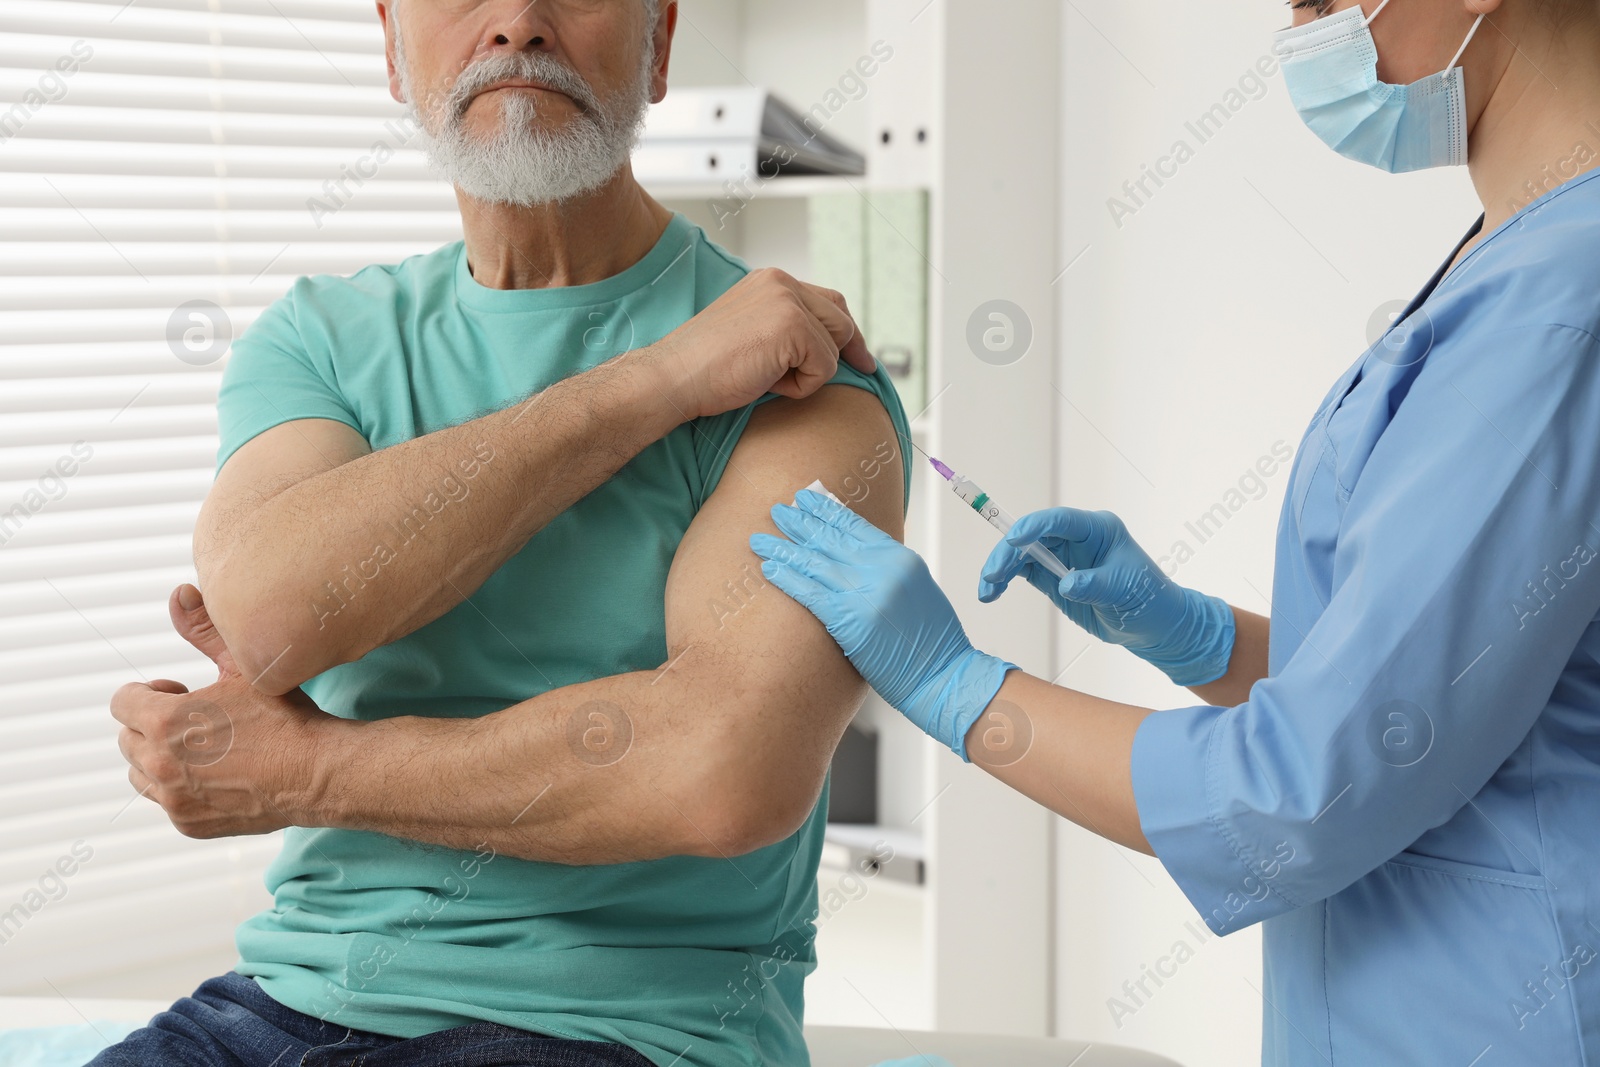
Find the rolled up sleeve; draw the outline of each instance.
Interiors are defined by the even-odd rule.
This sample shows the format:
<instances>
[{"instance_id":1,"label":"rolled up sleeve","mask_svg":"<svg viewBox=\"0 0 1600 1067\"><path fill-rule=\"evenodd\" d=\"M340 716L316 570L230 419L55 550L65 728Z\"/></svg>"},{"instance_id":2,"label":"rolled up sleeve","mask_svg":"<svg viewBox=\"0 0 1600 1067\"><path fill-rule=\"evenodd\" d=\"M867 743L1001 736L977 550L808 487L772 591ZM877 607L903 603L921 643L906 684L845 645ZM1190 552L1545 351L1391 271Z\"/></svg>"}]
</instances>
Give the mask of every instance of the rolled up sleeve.
<instances>
[{"instance_id":1,"label":"rolled up sleeve","mask_svg":"<svg viewBox=\"0 0 1600 1067\"><path fill-rule=\"evenodd\" d=\"M1298 646L1276 674L1255 684L1247 701L1237 707L1196 706L1148 715L1135 735L1131 772L1142 828L1158 857L1212 930L1223 934L1331 896L1395 856L1469 803L1527 736L1600 603L1600 344L1591 333L1567 325L1506 329L1434 348L1359 471L1325 470L1315 491L1348 494L1333 559L1331 597L1315 621L1294 631ZM1312 615L1274 608L1274 628Z\"/></svg>"}]
</instances>

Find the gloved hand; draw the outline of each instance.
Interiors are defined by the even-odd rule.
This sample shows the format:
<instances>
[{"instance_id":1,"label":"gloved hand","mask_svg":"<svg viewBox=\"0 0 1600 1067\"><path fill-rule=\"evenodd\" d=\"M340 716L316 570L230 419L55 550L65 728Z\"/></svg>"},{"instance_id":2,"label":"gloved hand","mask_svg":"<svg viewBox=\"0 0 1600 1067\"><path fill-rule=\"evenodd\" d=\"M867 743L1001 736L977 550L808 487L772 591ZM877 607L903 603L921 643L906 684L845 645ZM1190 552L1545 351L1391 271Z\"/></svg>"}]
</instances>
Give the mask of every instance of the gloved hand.
<instances>
[{"instance_id":1,"label":"gloved hand","mask_svg":"<svg viewBox=\"0 0 1600 1067\"><path fill-rule=\"evenodd\" d=\"M1192 686L1214 681L1226 674L1235 639L1235 617L1225 601L1190 590L1170 580L1131 537L1122 521L1112 512L1057 508L1034 512L1018 519L984 564L978 598L986 603L996 600L1019 572L1036 588L1046 593L1071 620L1102 641L1123 646L1164 671L1175 684ZM1022 549L1035 540L1073 570L1061 581L1024 554Z\"/></svg>"},{"instance_id":2,"label":"gloved hand","mask_svg":"<svg viewBox=\"0 0 1600 1067\"><path fill-rule=\"evenodd\" d=\"M969 763L964 738L999 690L1005 674L1016 666L973 649L950 603L918 555L842 505L808 489L798 492L794 506L779 504L772 508L773 521L788 539L758 533L751 536L750 547L762 558L765 577L817 616L864 679L890 704Z\"/></svg>"}]
</instances>

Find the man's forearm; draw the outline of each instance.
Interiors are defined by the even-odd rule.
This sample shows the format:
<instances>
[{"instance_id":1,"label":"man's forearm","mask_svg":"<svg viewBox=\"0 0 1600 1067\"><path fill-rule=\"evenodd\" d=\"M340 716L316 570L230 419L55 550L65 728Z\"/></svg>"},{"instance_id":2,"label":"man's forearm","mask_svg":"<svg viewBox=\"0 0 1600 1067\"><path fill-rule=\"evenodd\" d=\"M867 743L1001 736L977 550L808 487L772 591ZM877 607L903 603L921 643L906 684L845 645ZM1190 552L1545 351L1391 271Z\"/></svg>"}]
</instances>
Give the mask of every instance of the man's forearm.
<instances>
[{"instance_id":1,"label":"man's forearm","mask_svg":"<svg viewBox=\"0 0 1600 1067\"><path fill-rule=\"evenodd\" d=\"M663 391L647 350L639 350L567 379L509 408L371 453L305 480L275 495L259 508L210 575L204 593L246 676L267 692L282 693L338 663L347 662L415 630L459 604L550 521L683 421L682 412Z\"/></svg>"},{"instance_id":2,"label":"man's forearm","mask_svg":"<svg viewBox=\"0 0 1600 1067\"><path fill-rule=\"evenodd\" d=\"M371 721L340 720L329 725L303 794L279 799L298 825L366 830L447 847L469 849L484 844L515 858L579 865L641 861L672 855L735 856L764 844L751 831L776 822L759 810L785 791L777 783L765 794L746 772L761 752L782 746L782 735L726 692L710 698L705 687L670 670L621 674L553 690L484 717L464 718L401 716ZM809 729L795 709L777 709L795 732Z\"/></svg>"}]
</instances>

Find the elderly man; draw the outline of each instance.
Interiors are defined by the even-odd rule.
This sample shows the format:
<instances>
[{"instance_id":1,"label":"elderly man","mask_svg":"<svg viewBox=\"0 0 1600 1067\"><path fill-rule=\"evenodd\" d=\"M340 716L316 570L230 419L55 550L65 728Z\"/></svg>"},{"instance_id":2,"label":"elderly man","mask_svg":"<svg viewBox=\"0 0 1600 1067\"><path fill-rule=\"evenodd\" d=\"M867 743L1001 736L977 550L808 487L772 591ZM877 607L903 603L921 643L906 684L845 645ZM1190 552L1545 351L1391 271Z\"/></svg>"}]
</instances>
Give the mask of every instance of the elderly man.
<instances>
[{"instance_id":1,"label":"elderly man","mask_svg":"<svg viewBox=\"0 0 1600 1067\"><path fill-rule=\"evenodd\" d=\"M218 663L219 681L194 693L169 680L123 686L112 700L131 783L192 837L285 831L283 851L265 875L275 903L238 929L239 962L94 1059L95 1067L216 1065L804 1065L802 983L814 966L813 923L829 758L866 687L808 611L768 589L748 537L771 526L769 509L815 479L846 494L861 515L899 537L906 503L906 416L837 294L743 265L640 189L628 164L647 103L663 98L677 10L670 0L379 0L394 95L417 114L431 157L457 188L465 241L349 276L301 278L237 340L221 386L219 471L194 535L199 589L181 585L169 604L176 627Z\"/></svg>"}]
</instances>

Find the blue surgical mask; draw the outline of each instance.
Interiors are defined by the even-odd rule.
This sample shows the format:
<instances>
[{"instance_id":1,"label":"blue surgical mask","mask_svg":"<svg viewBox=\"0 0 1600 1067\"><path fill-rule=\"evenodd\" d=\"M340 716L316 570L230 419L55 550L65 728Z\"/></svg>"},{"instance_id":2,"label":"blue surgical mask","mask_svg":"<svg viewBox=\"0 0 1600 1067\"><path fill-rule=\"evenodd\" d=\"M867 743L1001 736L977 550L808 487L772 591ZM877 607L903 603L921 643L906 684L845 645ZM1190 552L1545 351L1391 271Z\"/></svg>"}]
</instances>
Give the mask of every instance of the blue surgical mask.
<instances>
[{"instance_id":1,"label":"blue surgical mask","mask_svg":"<svg viewBox=\"0 0 1600 1067\"><path fill-rule=\"evenodd\" d=\"M1467 128L1463 72L1457 64L1485 17L1481 15L1445 71L1403 87L1378 80L1376 46L1368 26L1391 0L1384 0L1369 18L1359 5L1275 34L1274 45L1291 99L1306 125L1333 149L1348 158L1396 173L1442 166L1464 165L1467 161Z\"/></svg>"}]
</instances>

